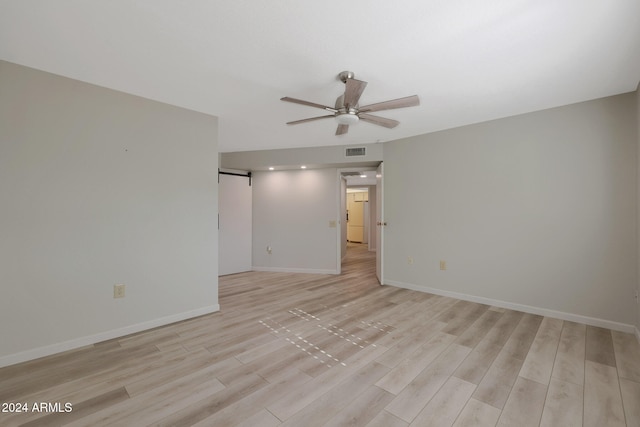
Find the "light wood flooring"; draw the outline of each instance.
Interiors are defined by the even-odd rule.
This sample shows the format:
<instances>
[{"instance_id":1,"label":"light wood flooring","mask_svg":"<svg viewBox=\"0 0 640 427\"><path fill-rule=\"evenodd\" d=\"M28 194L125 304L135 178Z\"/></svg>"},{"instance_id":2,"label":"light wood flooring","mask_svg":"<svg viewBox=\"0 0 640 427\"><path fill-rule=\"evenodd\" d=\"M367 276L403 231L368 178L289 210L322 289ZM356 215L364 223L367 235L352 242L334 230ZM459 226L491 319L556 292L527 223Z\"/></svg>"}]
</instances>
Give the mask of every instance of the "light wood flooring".
<instances>
[{"instance_id":1,"label":"light wood flooring","mask_svg":"<svg viewBox=\"0 0 640 427\"><path fill-rule=\"evenodd\" d=\"M147 426L378 426L383 427L406 426L640 426L640 346L633 335L389 286L379 286L374 275L374 256L359 245L351 245L341 276L252 272L220 277L220 312L10 367L0 369L0 402L72 403L72 413L0 413L0 426Z\"/></svg>"}]
</instances>

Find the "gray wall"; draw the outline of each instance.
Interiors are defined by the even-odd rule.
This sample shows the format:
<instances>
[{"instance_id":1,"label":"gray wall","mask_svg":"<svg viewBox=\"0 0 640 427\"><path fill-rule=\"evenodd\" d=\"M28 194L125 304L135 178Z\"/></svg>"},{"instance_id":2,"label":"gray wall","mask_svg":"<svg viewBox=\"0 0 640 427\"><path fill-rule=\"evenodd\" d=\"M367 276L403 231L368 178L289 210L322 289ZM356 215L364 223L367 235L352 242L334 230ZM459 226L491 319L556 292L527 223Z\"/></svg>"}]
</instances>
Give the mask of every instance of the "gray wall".
<instances>
[{"instance_id":1,"label":"gray wall","mask_svg":"<svg viewBox=\"0 0 640 427\"><path fill-rule=\"evenodd\" d=\"M637 285L636 209L637 191L637 131L636 94L631 93L386 143L384 147L385 183L385 282L401 286L507 302L515 306L541 308L550 313L571 313L579 320L605 319L611 327L637 324L637 310L633 296ZM447 271L439 270L439 259L447 262ZM409 256L415 260L411 266L406 260Z\"/></svg>"},{"instance_id":2,"label":"gray wall","mask_svg":"<svg viewBox=\"0 0 640 427\"><path fill-rule=\"evenodd\" d=\"M253 266L255 270L327 273L336 273L338 267L339 247L338 208L339 198L338 191L340 187L337 168L306 170L255 172L253 176L253 249L252 256ZM336 227L330 227L330 221L336 221ZM268 245L273 249L269 255L266 250Z\"/></svg>"},{"instance_id":3,"label":"gray wall","mask_svg":"<svg viewBox=\"0 0 640 427\"><path fill-rule=\"evenodd\" d=\"M0 281L3 293L0 303L0 366L197 315L217 310L217 119L212 117L0 61L0 199L3 205L0 220ZM113 284L126 284L126 298L113 299Z\"/></svg>"}]
</instances>

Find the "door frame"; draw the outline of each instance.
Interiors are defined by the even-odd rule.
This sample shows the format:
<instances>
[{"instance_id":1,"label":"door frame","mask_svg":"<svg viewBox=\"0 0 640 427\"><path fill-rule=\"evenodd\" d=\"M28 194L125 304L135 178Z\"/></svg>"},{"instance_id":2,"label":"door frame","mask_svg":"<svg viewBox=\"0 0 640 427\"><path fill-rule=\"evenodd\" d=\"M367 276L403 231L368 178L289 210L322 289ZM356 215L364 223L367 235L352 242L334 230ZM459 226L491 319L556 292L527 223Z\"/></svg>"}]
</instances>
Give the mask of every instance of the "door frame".
<instances>
[{"instance_id":1,"label":"door frame","mask_svg":"<svg viewBox=\"0 0 640 427\"><path fill-rule=\"evenodd\" d=\"M336 268L337 274L341 274L342 255L342 225L345 220L346 204L346 184L345 187L345 197L342 197L342 184L345 179L342 172L357 172L365 169L370 170L374 168L371 166L361 166L359 167L346 167L337 169L337 214L336 216L339 220L336 228L337 252L337 264ZM382 190L383 181L382 180L382 160L377 167L377 177L375 186L376 196L376 222L379 216L378 213L382 211L384 193ZM382 271L383 250L382 238L383 226L376 226L377 231L376 236L376 275L378 275L378 270ZM374 227L374 221L370 217L370 227ZM381 284L383 284L382 277L377 277ZM346 227L344 238L346 239Z\"/></svg>"},{"instance_id":2,"label":"door frame","mask_svg":"<svg viewBox=\"0 0 640 427\"><path fill-rule=\"evenodd\" d=\"M337 203L338 211L336 217L337 219L338 217L336 230L337 252L336 271L339 276L341 273L341 267L343 258L346 254L346 248L344 254L342 242L343 238L346 239L346 187L347 189L346 179L342 174L342 169L337 169L338 182L337 195Z\"/></svg>"},{"instance_id":3,"label":"door frame","mask_svg":"<svg viewBox=\"0 0 640 427\"><path fill-rule=\"evenodd\" d=\"M384 271L383 267L384 253L384 229L386 225L384 218L384 180L383 182L384 174L384 165L382 161L377 168L376 179L376 226L378 230L376 234L376 276L381 286L384 284Z\"/></svg>"},{"instance_id":4,"label":"door frame","mask_svg":"<svg viewBox=\"0 0 640 427\"><path fill-rule=\"evenodd\" d=\"M251 184L251 175L247 173L219 171L218 178L218 276L238 273L252 270L253 233L252 224L253 209L252 204L253 190Z\"/></svg>"}]
</instances>

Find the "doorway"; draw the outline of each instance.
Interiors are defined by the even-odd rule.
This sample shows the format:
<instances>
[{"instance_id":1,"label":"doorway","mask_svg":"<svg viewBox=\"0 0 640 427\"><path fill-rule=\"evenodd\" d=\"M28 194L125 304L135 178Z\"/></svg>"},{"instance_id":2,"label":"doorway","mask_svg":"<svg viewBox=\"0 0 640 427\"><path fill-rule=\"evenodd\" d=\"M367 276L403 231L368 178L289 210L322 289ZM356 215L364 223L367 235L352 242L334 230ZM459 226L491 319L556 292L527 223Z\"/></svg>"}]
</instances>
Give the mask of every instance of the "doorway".
<instances>
[{"instance_id":1,"label":"doorway","mask_svg":"<svg viewBox=\"0 0 640 427\"><path fill-rule=\"evenodd\" d=\"M377 249L379 240L380 227L377 227L377 215L378 205L377 200L378 174L376 169L369 167L361 169L345 169L339 170L341 184L340 189L340 217L341 221L340 234L340 263L341 269L353 270L355 266L360 269L370 269L371 275L377 271L376 260L379 253ZM371 262L360 262L370 257ZM354 266L354 259L359 260Z\"/></svg>"},{"instance_id":2,"label":"doorway","mask_svg":"<svg viewBox=\"0 0 640 427\"><path fill-rule=\"evenodd\" d=\"M252 189L249 176L246 172L240 173L219 172L218 197L219 197L218 206L219 213L218 218L218 254L219 276L249 271L252 269Z\"/></svg>"},{"instance_id":3,"label":"doorway","mask_svg":"<svg viewBox=\"0 0 640 427\"><path fill-rule=\"evenodd\" d=\"M369 240L369 233L370 227L369 220L370 216L369 209L369 192L368 188L348 188L346 196L347 210L346 214L347 230L347 242L363 244L368 244Z\"/></svg>"}]
</instances>

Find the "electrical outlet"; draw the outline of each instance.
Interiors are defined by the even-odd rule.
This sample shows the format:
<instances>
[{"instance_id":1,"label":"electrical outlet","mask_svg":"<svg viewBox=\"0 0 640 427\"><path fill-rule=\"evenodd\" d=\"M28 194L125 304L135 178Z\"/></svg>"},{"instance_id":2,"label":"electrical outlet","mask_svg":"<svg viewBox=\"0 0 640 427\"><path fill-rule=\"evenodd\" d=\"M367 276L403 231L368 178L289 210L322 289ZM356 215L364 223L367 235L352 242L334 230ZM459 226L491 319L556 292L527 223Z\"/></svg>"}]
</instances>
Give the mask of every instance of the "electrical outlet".
<instances>
[{"instance_id":1,"label":"electrical outlet","mask_svg":"<svg viewBox=\"0 0 640 427\"><path fill-rule=\"evenodd\" d=\"M125 285L123 284L117 284L115 285L114 286L114 298L124 298L125 294Z\"/></svg>"},{"instance_id":2,"label":"electrical outlet","mask_svg":"<svg viewBox=\"0 0 640 427\"><path fill-rule=\"evenodd\" d=\"M441 260L440 261L440 270L445 270L447 269L446 262L447 261Z\"/></svg>"},{"instance_id":3,"label":"electrical outlet","mask_svg":"<svg viewBox=\"0 0 640 427\"><path fill-rule=\"evenodd\" d=\"M407 259L407 263L410 265L411 265L415 262L414 261L413 257L410 257L410 255Z\"/></svg>"}]
</instances>

